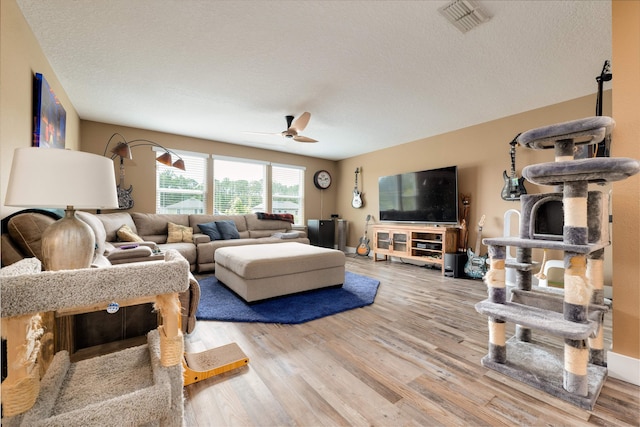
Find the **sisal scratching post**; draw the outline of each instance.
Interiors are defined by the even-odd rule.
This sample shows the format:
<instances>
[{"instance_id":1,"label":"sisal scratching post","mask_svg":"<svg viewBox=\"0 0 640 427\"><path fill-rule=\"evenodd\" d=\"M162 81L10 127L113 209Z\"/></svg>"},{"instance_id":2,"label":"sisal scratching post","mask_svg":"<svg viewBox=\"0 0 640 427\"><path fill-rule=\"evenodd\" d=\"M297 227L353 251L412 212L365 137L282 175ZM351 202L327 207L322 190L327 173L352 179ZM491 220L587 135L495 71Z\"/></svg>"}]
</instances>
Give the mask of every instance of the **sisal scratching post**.
<instances>
[{"instance_id":1,"label":"sisal scratching post","mask_svg":"<svg viewBox=\"0 0 640 427\"><path fill-rule=\"evenodd\" d=\"M184 347L183 336L180 327L180 315L181 307L177 293L158 295L154 306L161 314L163 324L158 327L160 338L161 362L162 366L167 367L176 365L181 363L183 355Z\"/></svg>"},{"instance_id":2,"label":"sisal scratching post","mask_svg":"<svg viewBox=\"0 0 640 427\"><path fill-rule=\"evenodd\" d=\"M604 250L600 250L588 255L587 262L586 274L589 286L592 290L591 297L591 303L600 305L604 305ZM607 366L606 359L606 353L604 349L604 331L602 326L604 323L604 312L600 312L598 321L601 326L598 329L596 336L588 339L590 352L590 363L601 366Z\"/></svg>"},{"instance_id":3,"label":"sisal scratching post","mask_svg":"<svg viewBox=\"0 0 640 427\"><path fill-rule=\"evenodd\" d=\"M23 413L32 407L38 396L40 388L39 377L39 369L36 362L40 347L40 339L44 333L40 324L41 318L39 314L33 315L29 314L2 319L2 330L6 332L7 348L7 377L2 384L2 408L4 417L10 417Z\"/></svg>"},{"instance_id":4,"label":"sisal scratching post","mask_svg":"<svg viewBox=\"0 0 640 427\"><path fill-rule=\"evenodd\" d=\"M587 323L588 305L591 299L591 291L586 276L586 255L565 251L565 263L566 267L564 278L564 319L572 322ZM587 199L588 183L584 181L565 183L563 200L564 214L563 243L573 245L586 245L588 241L587 214ZM589 352L586 340L579 340L565 339L564 358L564 387L567 391L583 396L587 396L588 390L587 366L589 358Z\"/></svg>"},{"instance_id":5,"label":"sisal scratching post","mask_svg":"<svg viewBox=\"0 0 640 427\"><path fill-rule=\"evenodd\" d=\"M490 259L490 268L485 277L485 282L488 287L489 300L493 303L502 304L506 303L506 289L505 280L506 276L505 265L506 248L503 246L489 246L488 248ZM490 315L488 319L489 335L489 356L492 361L498 363L505 363L507 358L506 349L506 335L505 328L506 324L504 320Z\"/></svg>"}]
</instances>

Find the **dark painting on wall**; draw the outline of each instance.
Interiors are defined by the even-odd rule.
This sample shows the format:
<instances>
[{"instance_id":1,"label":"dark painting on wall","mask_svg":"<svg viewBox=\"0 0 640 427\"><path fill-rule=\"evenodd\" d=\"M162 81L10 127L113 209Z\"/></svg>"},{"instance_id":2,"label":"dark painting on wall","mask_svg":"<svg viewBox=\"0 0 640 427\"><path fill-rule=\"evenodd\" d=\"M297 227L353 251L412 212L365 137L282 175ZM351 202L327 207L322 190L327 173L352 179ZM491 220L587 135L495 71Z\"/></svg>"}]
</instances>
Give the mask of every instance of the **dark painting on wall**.
<instances>
[{"instance_id":1,"label":"dark painting on wall","mask_svg":"<svg viewBox=\"0 0 640 427\"><path fill-rule=\"evenodd\" d=\"M66 112L59 100L52 90L42 74L36 73L34 79L33 104L34 112L33 147L54 148L65 148L66 120Z\"/></svg>"}]
</instances>

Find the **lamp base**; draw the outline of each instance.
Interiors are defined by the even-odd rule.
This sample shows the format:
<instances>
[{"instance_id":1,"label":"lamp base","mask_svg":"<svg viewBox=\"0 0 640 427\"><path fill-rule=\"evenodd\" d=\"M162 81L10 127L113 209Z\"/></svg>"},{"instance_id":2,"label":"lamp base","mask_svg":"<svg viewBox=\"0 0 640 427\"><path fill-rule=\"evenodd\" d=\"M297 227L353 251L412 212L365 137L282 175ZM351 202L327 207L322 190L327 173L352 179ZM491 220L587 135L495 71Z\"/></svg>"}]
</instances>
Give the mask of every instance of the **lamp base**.
<instances>
[{"instance_id":1,"label":"lamp base","mask_svg":"<svg viewBox=\"0 0 640 427\"><path fill-rule=\"evenodd\" d=\"M75 216L75 209L71 206L67 206L64 217L48 227L44 232L42 238L42 260L45 270L53 271L62 270L86 268L90 267L94 256L95 246L95 237L93 232L89 226Z\"/></svg>"}]
</instances>

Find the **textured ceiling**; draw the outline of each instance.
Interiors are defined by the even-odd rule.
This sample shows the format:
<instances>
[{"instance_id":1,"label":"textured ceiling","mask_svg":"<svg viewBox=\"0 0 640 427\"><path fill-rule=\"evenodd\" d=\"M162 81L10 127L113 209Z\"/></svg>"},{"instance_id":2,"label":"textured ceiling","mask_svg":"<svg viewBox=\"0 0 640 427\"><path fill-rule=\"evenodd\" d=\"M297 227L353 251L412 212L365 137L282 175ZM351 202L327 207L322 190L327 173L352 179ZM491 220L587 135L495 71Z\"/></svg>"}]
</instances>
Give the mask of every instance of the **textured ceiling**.
<instances>
[{"instance_id":1,"label":"textured ceiling","mask_svg":"<svg viewBox=\"0 0 640 427\"><path fill-rule=\"evenodd\" d=\"M463 35L437 12L448 1L326 1L70 0L16 0L81 119L117 124L337 160L435 135L597 92L596 80L604 61L611 58L611 5L609 1L480 1L492 19ZM254 135L246 132L280 132L286 128L285 114L298 115L305 111L312 113L310 122L302 134L320 141L315 144L294 143L279 136Z\"/></svg>"}]
</instances>

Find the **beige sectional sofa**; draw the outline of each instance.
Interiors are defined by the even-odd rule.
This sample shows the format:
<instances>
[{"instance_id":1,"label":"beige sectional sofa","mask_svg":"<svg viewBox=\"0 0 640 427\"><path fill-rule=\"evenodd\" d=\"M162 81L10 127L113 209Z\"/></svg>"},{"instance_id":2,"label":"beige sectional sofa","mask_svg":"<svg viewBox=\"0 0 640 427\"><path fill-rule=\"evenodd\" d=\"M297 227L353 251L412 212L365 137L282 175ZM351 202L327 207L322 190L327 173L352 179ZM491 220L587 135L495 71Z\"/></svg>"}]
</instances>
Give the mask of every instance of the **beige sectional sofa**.
<instances>
[{"instance_id":1,"label":"beige sectional sofa","mask_svg":"<svg viewBox=\"0 0 640 427\"><path fill-rule=\"evenodd\" d=\"M305 231L293 230L290 222L276 219L259 219L257 214L231 215L178 214L156 214L118 212L103 214L84 214L80 217L95 228L94 218L98 218L104 227L105 245L105 254L112 264L132 261L132 259L150 257L158 249L163 252L168 249L174 249L181 253L190 263L192 271L203 272L215 271L214 253L220 247L256 244L273 244L285 242L296 242L310 244ZM238 238L213 240L199 228L199 224L207 224L219 221L232 221L237 231ZM168 243L169 223L192 229L192 238L187 241ZM125 224L144 241L138 243L138 247L130 249L118 249L132 242L122 242L118 235L118 230ZM94 230L97 236L103 232Z\"/></svg>"}]
</instances>

